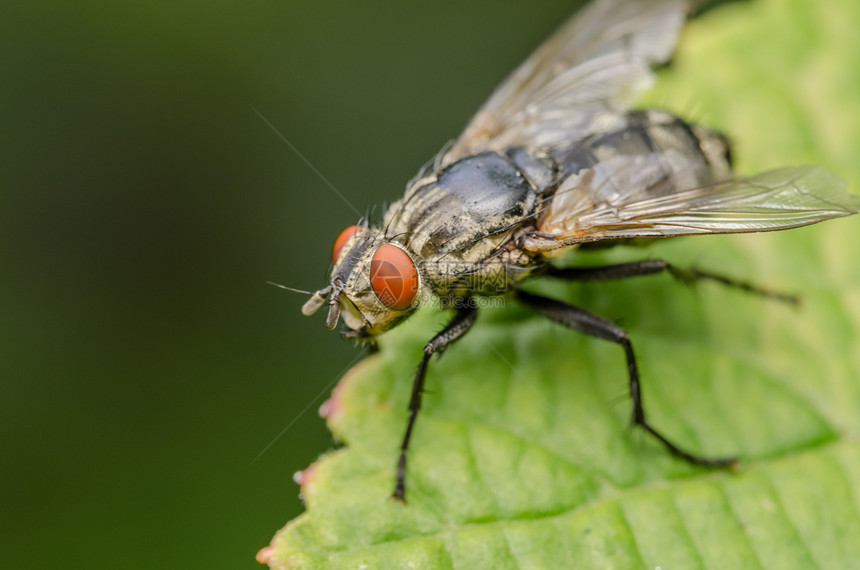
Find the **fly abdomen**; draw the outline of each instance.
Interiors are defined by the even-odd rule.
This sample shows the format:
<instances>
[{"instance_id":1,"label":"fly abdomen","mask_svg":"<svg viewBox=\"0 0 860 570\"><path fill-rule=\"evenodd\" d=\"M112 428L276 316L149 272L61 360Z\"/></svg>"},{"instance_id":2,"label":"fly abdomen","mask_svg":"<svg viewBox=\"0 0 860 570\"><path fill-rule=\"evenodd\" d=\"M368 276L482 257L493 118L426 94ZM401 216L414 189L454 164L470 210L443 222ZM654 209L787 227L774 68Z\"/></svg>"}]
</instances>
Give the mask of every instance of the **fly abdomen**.
<instances>
[{"instance_id":1,"label":"fly abdomen","mask_svg":"<svg viewBox=\"0 0 860 570\"><path fill-rule=\"evenodd\" d=\"M573 147L556 152L555 157L566 176L574 175L585 169L592 169L603 174L608 183L616 187L614 191L623 194L634 192L649 191L655 196L683 189L694 188L731 177L728 140L721 134L701 126L691 125L669 113L653 110L627 112L618 122L619 126L611 131L591 135ZM661 176L636 177L636 170L628 167L637 161L651 169L658 169Z\"/></svg>"}]
</instances>

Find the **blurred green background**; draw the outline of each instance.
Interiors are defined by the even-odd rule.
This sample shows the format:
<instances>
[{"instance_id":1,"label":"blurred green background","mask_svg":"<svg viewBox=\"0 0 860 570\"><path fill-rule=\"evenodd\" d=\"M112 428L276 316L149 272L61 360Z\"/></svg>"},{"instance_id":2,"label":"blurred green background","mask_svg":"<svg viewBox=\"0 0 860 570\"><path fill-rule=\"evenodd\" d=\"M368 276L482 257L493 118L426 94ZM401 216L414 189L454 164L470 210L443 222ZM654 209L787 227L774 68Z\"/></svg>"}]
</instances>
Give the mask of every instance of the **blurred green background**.
<instances>
[{"instance_id":1,"label":"blurred green background","mask_svg":"<svg viewBox=\"0 0 860 570\"><path fill-rule=\"evenodd\" d=\"M316 412L331 385L359 351L299 311L303 298L265 284L268 279L303 289L323 286L334 237L357 217L254 113L256 108L360 210L398 198L407 179L450 138L454 137L496 84L580 4L575 1L431 3L270 1L258 2L5 2L0 9L0 260L0 335L0 568L254 568L254 553L303 508L291 477L334 443ZM255 458L296 417L295 423L255 462Z\"/></svg>"}]
</instances>

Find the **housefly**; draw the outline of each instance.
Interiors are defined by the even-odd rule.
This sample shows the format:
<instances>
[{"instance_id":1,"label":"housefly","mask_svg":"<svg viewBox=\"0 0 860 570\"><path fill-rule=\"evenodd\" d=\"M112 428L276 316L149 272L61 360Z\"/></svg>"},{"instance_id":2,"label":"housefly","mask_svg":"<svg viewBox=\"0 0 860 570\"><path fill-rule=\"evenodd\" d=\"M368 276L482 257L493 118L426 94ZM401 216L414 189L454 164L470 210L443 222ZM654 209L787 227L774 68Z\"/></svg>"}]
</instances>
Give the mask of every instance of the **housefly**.
<instances>
[{"instance_id":1,"label":"housefly","mask_svg":"<svg viewBox=\"0 0 860 570\"><path fill-rule=\"evenodd\" d=\"M577 331L621 345L627 361L633 423L651 434L672 454L694 464L717 467L734 464L735 458L708 458L683 449L648 423L643 407L641 387L632 344L625 331L612 322L568 303L522 291L525 280L539 276L575 280L612 280L667 271L685 280L712 279L765 295L779 296L705 271L681 269L659 259L599 267L557 267L548 260L570 249L628 243L635 239L701 234L756 232L789 229L856 213L860 208L860 198L846 193L844 182L822 168L811 166L781 168L750 177L731 176L729 141L719 133L661 110L630 110L626 103L653 80L651 67L669 59L690 6L682 0L595 0L569 20L497 88L458 138L446 147L408 183L404 196L389 207L378 225L363 221L344 230L333 243L331 283L314 293L302 309L308 315L327 304L326 325L333 330L342 317L350 336L369 341L406 319L419 307L436 298L455 312L448 325L426 343L412 387L408 420L397 463L393 498L404 501L407 450L420 406L428 361L468 332L477 318L477 298L508 295L541 315Z\"/></svg>"}]
</instances>

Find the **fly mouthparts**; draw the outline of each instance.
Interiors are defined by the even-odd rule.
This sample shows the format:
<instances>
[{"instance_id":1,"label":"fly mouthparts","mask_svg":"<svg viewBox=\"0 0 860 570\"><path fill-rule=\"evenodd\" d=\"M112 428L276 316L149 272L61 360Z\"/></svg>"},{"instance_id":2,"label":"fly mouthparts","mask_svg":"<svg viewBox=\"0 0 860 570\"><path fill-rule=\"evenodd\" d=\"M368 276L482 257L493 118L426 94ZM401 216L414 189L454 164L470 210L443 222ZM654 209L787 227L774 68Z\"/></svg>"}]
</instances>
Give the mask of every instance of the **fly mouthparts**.
<instances>
[{"instance_id":1,"label":"fly mouthparts","mask_svg":"<svg viewBox=\"0 0 860 570\"><path fill-rule=\"evenodd\" d=\"M332 287L331 285L312 294L311 298L302 306L302 313L307 316L314 314L324 303L326 296L332 291Z\"/></svg>"},{"instance_id":2,"label":"fly mouthparts","mask_svg":"<svg viewBox=\"0 0 860 570\"><path fill-rule=\"evenodd\" d=\"M308 301L302 306L302 313L307 316L316 312L326 301L326 297L330 296L328 301L329 309L326 319L326 326L330 329L335 329L339 321L340 309L339 297L342 291L342 287L339 283L338 285L330 285L314 293Z\"/></svg>"},{"instance_id":3,"label":"fly mouthparts","mask_svg":"<svg viewBox=\"0 0 860 570\"><path fill-rule=\"evenodd\" d=\"M327 328L331 330L335 329L338 323L340 312L340 305L339 301L337 297L333 297L329 302L329 311L326 320L326 324Z\"/></svg>"}]
</instances>

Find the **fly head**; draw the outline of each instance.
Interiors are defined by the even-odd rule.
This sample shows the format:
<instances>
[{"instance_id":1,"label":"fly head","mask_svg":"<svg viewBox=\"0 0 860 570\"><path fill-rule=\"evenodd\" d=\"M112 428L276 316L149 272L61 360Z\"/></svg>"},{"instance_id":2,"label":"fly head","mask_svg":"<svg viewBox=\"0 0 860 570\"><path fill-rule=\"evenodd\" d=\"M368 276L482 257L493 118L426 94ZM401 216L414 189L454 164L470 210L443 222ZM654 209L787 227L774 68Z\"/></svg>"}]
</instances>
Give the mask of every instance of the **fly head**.
<instances>
[{"instance_id":1,"label":"fly head","mask_svg":"<svg viewBox=\"0 0 860 570\"><path fill-rule=\"evenodd\" d=\"M377 229L360 226L350 226L341 233L335 242L332 254L334 264L329 285L315 292L302 308L304 315L314 314L322 305L328 305L326 324L329 329L335 329L341 316L350 331L349 336L369 337L386 331L410 315L418 306L422 297L420 273L413 254L404 245L385 238L382 232Z\"/></svg>"}]
</instances>

